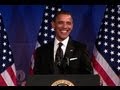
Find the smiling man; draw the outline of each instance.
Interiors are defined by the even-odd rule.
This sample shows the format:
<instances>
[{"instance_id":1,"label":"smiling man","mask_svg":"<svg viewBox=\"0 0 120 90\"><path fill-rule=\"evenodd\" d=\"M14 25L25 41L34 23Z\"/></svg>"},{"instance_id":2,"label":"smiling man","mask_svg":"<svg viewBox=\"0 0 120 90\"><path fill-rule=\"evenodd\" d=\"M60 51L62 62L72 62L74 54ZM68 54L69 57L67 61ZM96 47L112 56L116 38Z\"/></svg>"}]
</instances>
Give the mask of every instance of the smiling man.
<instances>
[{"instance_id":1,"label":"smiling man","mask_svg":"<svg viewBox=\"0 0 120 90\"><path fill-rule=\"evenodd\" d=\"M73 28L73 19L71 13L66 11L59 11L55 16L52 22L51 22L53 29L54 27L55 33L55 37L54 41L52 41L47 44L43 45L37 49L35 55L35 59L34 74L92 74L93 72L89 57L86 47L87 46L79 42L72 40L72 37L71 39L70 34Z\"/></svg>"}]
</instances>

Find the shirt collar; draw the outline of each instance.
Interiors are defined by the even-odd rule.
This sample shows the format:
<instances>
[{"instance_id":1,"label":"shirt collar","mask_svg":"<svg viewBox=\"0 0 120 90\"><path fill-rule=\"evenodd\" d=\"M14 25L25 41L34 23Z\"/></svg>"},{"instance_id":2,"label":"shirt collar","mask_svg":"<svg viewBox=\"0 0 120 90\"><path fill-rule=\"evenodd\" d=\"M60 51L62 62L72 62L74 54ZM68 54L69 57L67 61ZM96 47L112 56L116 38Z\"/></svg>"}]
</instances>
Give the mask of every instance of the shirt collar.
<instances>
[{"instance_id":1,"label":"shirt collar","mask_svg":"<svg viewBox=\"0 0 120 90\"><path fill-rule=\"evenodd\" d=\"M58 45L59 42L63 43L63 47L64 45L66 48L69 38L68 36L65 40L61 41L58 41L56 37L55 38L55 43L54 44L55 46Z\"/></svg>"}]
</instances>

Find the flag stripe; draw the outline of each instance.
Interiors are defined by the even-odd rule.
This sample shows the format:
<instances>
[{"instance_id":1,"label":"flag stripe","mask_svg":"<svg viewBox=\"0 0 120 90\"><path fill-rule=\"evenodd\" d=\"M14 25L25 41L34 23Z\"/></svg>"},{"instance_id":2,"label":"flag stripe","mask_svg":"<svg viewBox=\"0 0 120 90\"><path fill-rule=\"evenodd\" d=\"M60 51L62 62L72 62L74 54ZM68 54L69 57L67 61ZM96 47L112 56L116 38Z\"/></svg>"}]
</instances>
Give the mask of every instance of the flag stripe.
<instances>
[{"instance_id":1,"label":"flag stripe","mask_svg":"<svg viewBox=\"0 0 120 90\"><path fill-rule=\"evenodd\" d=\"M102 74L99 74L100 78L100 85L102 86L104 86L102 85L107 86L106 82L104 81L101 75ZM97 69L93 68L94 74L97 75L98 75L99 72L95 70ZM93 61L97 59L93 59L95 58L93 54L93 57L92 56L93 60ZM95 61L94 65L97 65L97 62ZM92 64L93 64L93 63L92 62Z\"/></svg>"},{"instance_id":2,"label":"flag stripe","mask_svg":"<svg viewBox=\"0 0 120 90\"><path fill-rule=\"evenodd\" d=\"M104 77L102 77L105 82L106 80L106 84L111 86L114 85L112 86L117 85L118 85L119 81L119 78L114 72L105 60L97 50L95 47L94 50L93 55L94 53L93 61L92 62L94 67L97 72L100 72L98 73L102 76Z\"/></svg>"},{"instance_id":3,"label":"flag stripe","mask_svg":"<svg viewBox=\"0 0 120 90\"><path fill-rule=\"evenodd\" d=\"M2 76L4 80L8 87L9 86L14 86L14 84L8 72L6 71L8 70L4 71L5 72L1 73L1 77Z\"/></svg>"},{"instance_id":4,"label":"flag stripe","mask_svg":"<svg viewBox=\"0 0 120 90\"><path fill-rule=\"evenodd\" d=\"M16 84L17 86L16 77L16 76L13 69L14 69L14 64L10 67L8 67L7 72L9 73L10 77L12 80L15 86Z\"/></svg>"},{"instance_id":5,"label":"flag stripe","mask_svg":"<svg viewBox=\"0 0 120 90\"><path fill-rule=\"evenodd\" d=\"M7 85L2 76L0 74L0 86L7 86Z\"/></svg>"},{"instance_id":6,"label":"flag stripe","mask_svg":"<svg viewBox=\"0 0 120 90\"><path fill-rule=\"evenodd\" d=\"M98 75L98 73L98 72L102 72L100 73L99 74L101 77L102 79L103 81L104 79L104 83L107 85L111 85L109 84L113 85L114 87L115 85L113 82L104 70L99 63L99 61L98 63L93 55L93 64L95 67L94 68ZM103 74L105 77L103 77L102 78ZM107 77L108 78L104 78L106 77ZM108 82L105 82L106 81ZM106 84L106 83L107 83L108 84ZM112 84L111 84L111 83L112 83Z\"/></svg>"},{"instance_id":7,"label":"flag stripe","mask_svg":"<svg viewBox=\"0 0 120 90\"><path fill-rule=\"evenodd\" d=\"M114 83L104 70L104 67L101 66L98 60L100 60L96 58L95 60L95 56L93 56L93 61L94 59L93 64L95 67L94 67L97 72L99 72L100 76L105 76L101 78L105 81L108 81L104 83L107 83L107 85L111 85L110 84L114 86L116 85ZM101 57L100 56L100 58L101 58ZM107 77L107 78L106 79L106 77Z\"/></svg>"},{"instance_id":8,"label":"flag stripe","mask_svg":"<svg viewBox=\"0 0 120 90\"><path fill-rule=\"evenodd\" d=\"M15 64L13 62L12 66L11 66L15 77L13 78L16 78L16 73Z\"/></svg>"}]
</instances>

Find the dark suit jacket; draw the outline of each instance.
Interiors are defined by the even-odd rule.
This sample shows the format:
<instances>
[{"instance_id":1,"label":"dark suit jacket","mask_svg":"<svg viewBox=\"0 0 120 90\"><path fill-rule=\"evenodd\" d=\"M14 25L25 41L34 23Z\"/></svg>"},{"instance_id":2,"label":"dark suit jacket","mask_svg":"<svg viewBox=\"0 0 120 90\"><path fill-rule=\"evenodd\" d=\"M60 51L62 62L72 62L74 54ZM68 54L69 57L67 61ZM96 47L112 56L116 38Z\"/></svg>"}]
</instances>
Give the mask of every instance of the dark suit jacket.
<instances>
[{"instance_id":1,"label":"dark suit jacket","mask_svg":"<svg viewBox=\"0 0 120 90\"><path fill-rule=\"evenodd\" d=\"M67 74L90 74L92 73L92 69L88 54L87 50L85 45L82 44L77 42L70 39L69 39L68 43L64 57L66 58L66 56L69 60L69 65L65 72ZM45 45L44 45L37 49L35 54L35 56L36 54L35 59L34 74L54 74L54 51L53 53L54 47L54 41L49 43Z\"/></svg>"}]
</instances>

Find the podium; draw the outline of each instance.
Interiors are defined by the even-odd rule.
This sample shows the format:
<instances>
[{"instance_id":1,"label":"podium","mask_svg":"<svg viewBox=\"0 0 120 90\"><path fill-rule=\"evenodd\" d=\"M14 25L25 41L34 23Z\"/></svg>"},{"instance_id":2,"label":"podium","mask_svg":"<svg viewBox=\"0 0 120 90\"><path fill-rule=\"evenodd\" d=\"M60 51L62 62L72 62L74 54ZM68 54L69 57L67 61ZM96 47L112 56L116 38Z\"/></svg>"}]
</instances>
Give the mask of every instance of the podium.
<instances>
[{"instance_id":1,"label":"podium","mask_svg":"<svg viewBox=\"0 0 120 90\"><path fill-rule=\"evenodd\" d=\"M79 75L75 74L77 75L37 75L29 76L27 79L26 86L99 86L100 84L100 79L98 75Z\"/></svg>"}]
</instances>

